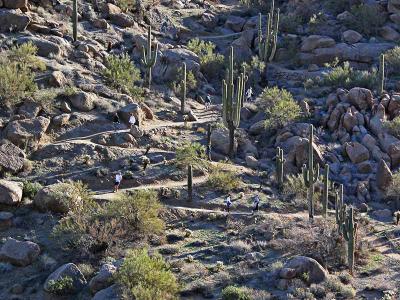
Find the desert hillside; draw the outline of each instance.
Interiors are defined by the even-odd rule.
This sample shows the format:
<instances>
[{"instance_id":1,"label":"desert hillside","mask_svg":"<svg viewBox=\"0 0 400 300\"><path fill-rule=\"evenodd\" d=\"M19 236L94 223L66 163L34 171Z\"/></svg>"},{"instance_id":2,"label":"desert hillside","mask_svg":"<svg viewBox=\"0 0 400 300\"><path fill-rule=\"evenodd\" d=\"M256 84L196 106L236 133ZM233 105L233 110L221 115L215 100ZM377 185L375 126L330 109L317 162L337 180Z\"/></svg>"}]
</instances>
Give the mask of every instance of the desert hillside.
<instances>
[{"instance_id":1,"label":"desert hillside","mask_svg":"<svg viewBox=\"0 0 400 300\"><path fill-rule=\"evenodd\" d=\"M400 0L159 0L0 0L0 299L25 300L129 300L216 299L220 300L307 299L344 299L395 300L400 298Z\"/></svg>"}]
</instances>

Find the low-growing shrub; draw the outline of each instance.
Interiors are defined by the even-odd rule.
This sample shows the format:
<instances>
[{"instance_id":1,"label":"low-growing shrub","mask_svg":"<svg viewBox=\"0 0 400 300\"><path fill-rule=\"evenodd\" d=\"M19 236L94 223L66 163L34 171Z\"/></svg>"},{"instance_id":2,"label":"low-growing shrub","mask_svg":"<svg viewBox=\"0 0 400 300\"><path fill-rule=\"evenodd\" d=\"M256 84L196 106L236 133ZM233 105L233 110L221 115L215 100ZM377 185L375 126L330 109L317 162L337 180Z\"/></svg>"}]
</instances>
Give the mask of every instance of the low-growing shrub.
<instances>
[{"instance_id":1,"label":"low-growing shrub","mask_svg":"<svg viewBox=\"0 0 400 300\"><path fill-rule=\"evenodd\" d=\"M122 286L123 294L126 299L137 299L146 300L163 299L168 300L177 299L178 288L178 284L174 275L169 269L169 267L159 255L149 256L146 248L139 250L133 250L129 252L122 265L118 271L116 277L116 281Z\"/></svg>"},{"instance_id":2,"label":"low-growing shrub","mask_svg":"<svg viewBox=\"0 0 400 300\"><path fill-rule=\"evenodd\" d=\"M171 83L171 87L172 89L177 95L182 96L183 86L183 68L179 67L176 72ZM186 80L187 88L187 93L192 91L196 91L197 87L197 81L195 76L193 72L192 71L188 71L186 75L187 76Z\"/></svg>"},{"instance_id":3,"label":"low-growing shrub","mask_svg":"<svg viewBox=\"0 0 400 300\"><path fill-rule=\"evenodd\" d=\"M389 133L398 138L400 138L400 117L398 116L392 120L390 121L391 120L384 121L384 128L386 128L389 132Z\"/></svg>"},{"instance_id":4,"label":"low-growing shrub","mask_svg":"<svg viewBox=\"0 0 400 300\"><path fill-rule=\"evenodd\" d=\"M390 74L399 75L400 73L400 47L398 46L397 46L385 52L385 63L386 71Z\"/></svg>"},{"instance_id":5,"label":"low-growing shrub","mask_svg":"<svg viewBox=\"0 0 400 300\"><path fill-rule=\"evenodd\" d=\"M253 299L249 293L243 288L235 286L228 286L222 290L222 295L221 293L222 300L251 300Z\"/></svg>"},{"instance_id":6,"label":"low-growing shrub","mask_svg":"<svg viewBox=\"0 0 400 300\"><path fill-rule=\"evenodd\" d=\"M208 186L218 191L227 192L229 192L236 189L240 187L240 179L239 179L237 174L233 172L228 170L224 170L221 168L213 168L210 173L208 178L207 181Z\"/></svg>"},{"instance_id":7,"label":"low-growing shrub","mask_svg":"<svg viewBox=\"0 0 400 300\"><path fill-rule=\"evenodd\" d=\"M289 14L285 15L281 15L280 18L280 22L279 27L280 31L287 33L296 33L297 31L298 26L302 25L302 24L304 21L301 16L300 16L296 14Z\"/></svg>"},{"instance_id":8,"label":"low-growing shrub","mask_svg":"<svg viewBox=\"0 0 400 300\"><path fill-rule=\"evenodd\" d=\"M377 35L380 28L385 24L386 20L386 16L381 10L379 5L360 4L362 5L358 5L352 6L350 12L355 17L350 19L345 25L349 28L357 31L364 35L371 36Z\"/></svg>"},{"instance_id":9,"label":"low-growing shrub","mask_svg":"<svg viewBox=\"0 0 400 300\"><path fill-rule=\"evenodd\" d=\"M205 149L201 144L196 142L194 143L185 143L176 149L176 165L180 168L185 169L188 165L192 165L194 169L202 170L206 168L208 164L206 160Z\"/></svg>"},{"instance_id":10,"label":"low-growing shrub","mask_svg":"<svg viewBox=\"0 0 400 300\"><path fill-rule=\"evenodd\" d=\"M205 42L196 38L189 41L187 45L188 49L192 51L199 56L200 62L201 72L205 75L207 79L211 80L213 79L217 79L221 77L225 58L222 54L215 53L216 46L211 42Z\"/></svg>"},{"instance_id":11,"label":"low-growing shrub","mask_svg":"<svg viewBox=\"0 0 400 300\"><path fill-rule=\"evenodd\" d=\"M130 10L134 9L136 1L134 0L117 0L116 3L117 6L124 12L126 12Z\"/></svg>"},{"instance_id":12,"label":"low-growing shrub","mask_svg":"<svg viewBox=\"0 0 400 300\"><path fill-rule=\"evenodd\" d=\"M246 63L246 62L242 64L242 69L245 68L246 72L247 77L248 75L248 80L247 82L248 86L253 86L261 81L262 75L265 69L265 62L261 61L258 56L253 56L250 62L251 63Z\"/></svg>"},{"instance_id":13,"label":"low-growing shrub","mask_svg":"<svg viewBox=\"0 0 400 300\"><path fill-rule=\"evenodd\" d=\"M73 287L73 278L69 277L71 276L66 276L56 280L50 280L48 283L47 287L47 291L52 294L58 295L62 295L63 294L67 291L71 290Z\"/></svg>"},{"instance_id":14,"label":"low-growing shrub","mask_svg":"<svg viewBox=\"0 0 400 300\"><path fill-rule=\"evenodd\" d=\"M33 199L36 195L39 190L42 189L42 185L40 183L36 182L24 181L23 186L23 197L30 198L28 199Z\"/></svg>"},{"instance_id":15,"label":"low-growing shrub","mask_svg":"<svg viewBox=\"0 0 400 300\"><path fill-rule=\"evenodd\" d=\"M389 187L387 188L385 192L386 196L396 198L394 199L398 200L400 196L400 172L397 172L393 174L393 178L391 183Z\"/></svg>"}]
</instances>

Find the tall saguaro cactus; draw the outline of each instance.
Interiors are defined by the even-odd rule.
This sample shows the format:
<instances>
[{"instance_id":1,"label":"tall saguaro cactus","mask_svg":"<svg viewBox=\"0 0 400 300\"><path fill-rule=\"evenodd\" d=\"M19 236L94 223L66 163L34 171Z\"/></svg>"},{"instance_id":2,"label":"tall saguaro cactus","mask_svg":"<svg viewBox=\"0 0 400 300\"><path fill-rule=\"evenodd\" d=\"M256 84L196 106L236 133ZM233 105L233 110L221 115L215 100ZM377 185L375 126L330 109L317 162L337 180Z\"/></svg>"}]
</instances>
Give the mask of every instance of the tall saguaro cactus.
<instances>
[{"instance_id":1,"label":"tall saguaro cactus","mask_svg":"<svg viewBox=\"0 0 400 300\"><path fill-rule=\"evenodd\" d=\"M343 191L343 185L341 184L335 193L335 213L336 221L338 228L338 232L341 236L343 232L344 221L345 222L346 205L344 204Z\"/></svg>"},{"instance_id":2,"label":"tall saguaro cactus","mask_svg":"<svg viewBox=\"0 0 400 300\"><path fill-rule=\"evenodd\" d=\"M382 54L380 56L379 70L378 89L378 94L381 96L384 90L385 68L385 56L386 55Z\"/></svg>"},{"instance_id":3,"label":"tall saguaro cactus","mask_svg":"<svg viewBox=\"0 0 400 300\"><path fill-rule=\"evenodd\" d=\"M266 63L271 62L274 58L276 52L277 46L277 38L279 27L279 21L280 11L279 7L275 12L275 4L273 0L271 4L271 9L267 16L267 22L265 35L263 35L262 28L262 17L261 13L259 14L258 35L258 46L259 58Z\"/></svg>"},{"instance_id":4,"label":"tall saguaro cactus","mask_svg":"<svg viewBox=\"0 0 400 300\"><path fill-rule=\"evenodd\" d=\"M212 128L211 124L208 124L207 129L207 157L210 162L211 160L211 140Z\"/></svg>"},{"instance_id":5,"label":"tall saguaro cactus","mask_svg":"<svg viewBox=\"0 0 400 300\"><path fill-rule=\"evenodd\" d=\"M146 73L148 82L148 88L152 87L151 86L152 76L152 69L156 63L157 57L158 48L158 44L156 44L156 48L152 52L152 43L151 26L148 27L147 42L147 46L142 48L142 63L146 69Z\"/></svg>"},{"instance_id":6,"label":"tall saguaro cactus","mask_svg":"<svg viewBox=\"0 0 400 300\"><path fill-rule=\"evenodd\" d=\"M313 132L313 126L311 123L310 128L309 138L308 159L308 168L305 164L302 169L304 181L305 184L308 189L308 201L309 219L313 221L314 215L314 184L318 181L319 175L319 168L318 164L314 167L313 144L314 137Z\"/></svg>"},{"instance_id":7,"label":"tall saguaro cactus","mask_svg":"<svg viewBox=\"0 0 400 300\"><path fill-rule=\"evenodd\" d=\"M76 41L77 41L78 28L78 0L73 0L73 13L72 17L73 25L73 40Z\"/></svg>"},{"instance_id":8,"label":"tall saguaro cactus","mask_svg":"<svg viewBox=\"0 0 400 300\"><path fill-rule=\"evenodd\" d=\"M222 93L223 115L223 120L225 127L227 127L229 131L229 155L232 159L234 156L234 136L236 128L239 126L240 121L240 117L241 105L243 101L244 95L245 83L246 81L244 72L240 73L237 79L236 88L234 82L234 62L233 47L230 47L230 51L228 73L228 83L223 79L222 86Z\"/></svg>"},{"instance_id":9,"label":"tall saguaro cactus","mask_svg":"<svg viewBox=\"0 0 400 300\"><path fill-rule=\"evenodd\" d=\"M181 108L181 113L182 115L185 113L186 93L187 95L187 70L186 63L183 63L183 74L182 87L182 91Z\"/></svg>"},{"instance_id":10,"label":"tall saguaro cactus","mask_svg":"<svg viewBox=\"0 0 400 300\"><path fill-rule=\"evenodd\" d=\"M187 179L188 191L188 200L191 201L193 200L193 170L192 165L188 165L188 175Z\"/></svg>"},{"instance_id":11,"label":"tall saguaro cactus","mask_svg":"<svg viewBox=\"0 0 400 300\"><path fill-rule=\"evenodd\" d=\"M348 245L348 265L349 271L353 276L354 270L354 257L356 242L356 236L358 224L354 221L354 212L353 207L348 208L348 213L345 219L345 223L343 227L343 235Z\"/></svg>"},{"instance_id":12,"label":"tall saguaro cactus","mask_svg":"<svg viewBox=\"0 0 400 300\"><path fill-rule=\"evenodd\" d=\"M284 163L285 161L283 153L283 149L282 149L279 147L277 147L276 162L276 173L278 186L282 189L283 185L284 177Z\"/></svg>"},{"instance_id":13,"label":"tall saguaro cactus","mask_svg":"<svg viewBox=\"0 0 400 300\"><path fill-rule=\"evenodd\" d=\"M328 203L329 193L329 165L327 164L326 163L324 168L323 187L322 201L323 211L323 217L326 218L327 216Z\"/></svg>"}]
</instances>

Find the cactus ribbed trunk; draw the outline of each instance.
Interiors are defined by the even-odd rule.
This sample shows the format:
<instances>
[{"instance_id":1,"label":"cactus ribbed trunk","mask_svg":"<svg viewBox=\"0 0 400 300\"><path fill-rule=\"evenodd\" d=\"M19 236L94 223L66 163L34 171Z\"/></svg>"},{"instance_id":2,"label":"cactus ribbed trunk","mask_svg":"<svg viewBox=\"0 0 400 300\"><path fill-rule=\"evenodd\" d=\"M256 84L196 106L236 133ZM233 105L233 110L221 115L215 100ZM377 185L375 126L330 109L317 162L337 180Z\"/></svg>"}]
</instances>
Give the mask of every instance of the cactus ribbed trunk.
<instances>
[{"instance_id":1,"label":"cactus ribbed trunk","mask_svg":"<svg viewBox=\"0 0 400 300\"><path fill-rule=\"evenodd\" d=\"M183 63L183 75L182 88L182 92L181 109L181 114L183 115L185 112L186 94L187 92L187 72L186 63Z\"/></svg>"},{"instance_id":2,"label":"cactus ribbed trunk","mask_svg":"<svg viewBox=\"0 0 400 300\"><path fill-rule=\"evenodd\" d=\"M346 205L344 203L343 192L344 188L342 184L341 184L335 194L335 213L336 221L338 228L338 232L341 236L343 233L343 228L345 220Z\"/></svg>"},{"instance_id":3,"label":"cactus ribbed trunk","mask_svg":"<svg viewBox=\"0 0 400 300\"><path fill-rule=\"evenodd\" d=\"M232 120L228 122L229 136L229 156L230 158L234 158L235 151L234 146L234 141L235 127Z\"/></svg>"},{"instance_id":4,"label":"cactus ribbed trunk","mask_svg":"<svg viewBox=\"0 0 400 300\"><path fill-rule=\"evenodd\" d=\"M146 69L147 81L148 87L150 90L152 79L152 69L156 63L157 57L158 48L158 44L156 44L156 48L152 52L152 43L151 26L148 27L147 42L147 46L142 48L142 63Z\"/></svg>"},{"instance_id":5,"label":"cactus ribbed trunk","mask_svg":"<svg viewBox=\"0 0 400 300\"><path fill-rule=\"evenodd\" d=\"M325 164L324 172L324 176L323 183L324 184L323 189L322 201L323 211L323 217L326 218L327 218L328 201L329 195L329 165L327 164Z\"/></svg>"},{"instance_id":6,"label":"cactus ribbed trunk","mask_svg":"<svg viewBox=\"0 0 400 300\"><path fill-rule=\"evenodd\" d=\"M77 41L78 30L77 26L78 28L78 0L73 0L73 13L72 17L73 25L73 38L74 42Z\"/></svg>"},{"instance_id":7,"label":"cactus ribbed trunk","mask_svg":"<svg viewBox=\"0 0 400 300\"><path fill-rule=\"evenodd\" d=\"M270 11L267 15L267 21L265 35L263 35L262 28L262 17L261 13L259 14L258 29L258 52L260 60L266 63L273 61L276 53L277 47L277 37L279 29L279 20L280 12L279 8L275 11L275 4L273 0L271 3L271 7Z\"/></svg>"},{"instance_id":8,"label":"cactus ribbed trunk","mask_svg":"<svg viewBox=\"0 0 400 300\"><path fill-rule=\"evenodd\" d=\"M207 131L207 156L209 161L211 161L211 135L212 131L211 124L208 124Z\"/></svg>"},{"instance_id":9,"label":"cactus ribbed trunk","mask_svg":"<svg viewBox=\"0 0 400 300\"><path fill-rule=\"evenodd\" d=\"M379 78L378 85L379 83L378 90L378 94L381 95L383 94L384 90L385 71L385 55L383 54L382 53L380 57L379 72Z\"/></svg>"},{"instance_id":10,"label":"cactus ribbed trunk","mask_svg":"<svg viewBox=\"0 0 400 300\"><path fill-rule=\"evenodd\" d=\"M348 213L345 220L345 224L343 228L343 235L346 241L347 241L348 259L348 266L350 274L354 274L355 253L356 239L357 228L357 224L354 220L354 212L353 207L349 207Z\"/></svg>"},{"instance_id":11,"label":"cactus ribbed trunk","mask_svg":"<svg viewBox=\"0 0 400 300\"><path fill-rule=\"evenodd\" d=\"M188 190L188 200L191 201L193 200L193 172L192 165L188 165L188 176L187 180Z\"/></svg>"},{"instance_id":12,"label":"cactus ribbed trunk","mask_svg":"<svg viewBox=\"0 0 400 300\"><path fill-rule=\"evenodd\" d=\"M285 160L283 154L283 149L282 149L279 147L277 147L276 162L276 173L278 186L281 190L283 188L284 174L284 164Z\"/></svg>"}]
</instances>

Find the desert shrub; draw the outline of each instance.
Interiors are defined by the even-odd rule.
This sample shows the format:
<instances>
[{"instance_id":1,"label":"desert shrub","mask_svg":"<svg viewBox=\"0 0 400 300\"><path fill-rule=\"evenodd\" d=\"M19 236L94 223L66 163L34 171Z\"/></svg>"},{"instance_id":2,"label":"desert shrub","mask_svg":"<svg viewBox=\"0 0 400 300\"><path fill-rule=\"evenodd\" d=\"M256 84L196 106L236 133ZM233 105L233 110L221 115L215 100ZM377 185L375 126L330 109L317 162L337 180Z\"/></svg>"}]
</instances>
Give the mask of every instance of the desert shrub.
<instances>
[{"instance_id":1,"label":"desert shrub","mask_svg":"<svg viewBox=\"0 0 400 300\"><path fill-rule=\"evenodd\" d=\"M377 35L380 27L384 25L386 21L386 17L384 13L380 10L379 5L372 5L362 4L360 5L352 6L350 11L354 17L345 24L348 28L355 30L365 35L370 36Z\"/></svg>"},{"instance_id":2,"label":"desert shrub","mask_svg":"<svg viewBox=\"0 0 400 300\"><path fill-rule=\"evenodd\" d=\"M394 199L399 199L400 191L400 172L397 172L393 174L393 179L390 185L385 192L386 194L386 196L396 198Z\"/></svg>"},{"instance_id":3,"label":"desert shrub","mask_svg":"<svg viewBox=\"0 0 400 300\"><path fill-rule=\"evenodd\" d=\"M95 271L95 270L91 264L85 263L81 263L77 265L78 269L79 269L86 279L90 278L94 275Z\"/></svg>"},{"instance_id":4,"label":"desert shrub","mask_svg":"<svg viewBox=\"0 0 400 300\"><path fill-rule=\"evenodd\" d=\"M71 290L73 287L73 278L69 277L71 276L66 276L56 280L51 280L48 282L47 291L52 294L58 295L62 295L65 291Z\"/></svg>"},{"instance_id":5,"label":"desert shrub","mask_svg":"<svg viewBox=\"0 0 400 300\"><path fill-rule=\"evenodd\" d=\"M386 128L389 132L391 134L398 138L400 138L400 117L398 116L392 120L390 121L391 120L384 121L384 128Z\"/></svg>"},{"instance_id":6,"label":"desert shrub","mask_svg":"<svg viewBox=\"0 0 400 300\"><path fill-rule=\"evenodd\" d=\"M308 205L307 197L308 189L304 182L302 173L297 175L289 175L286 180L284 184L283 190L283 194L289 197L294 197L293 203L297 207L307 209ZM314 191L314 198L313 196L315 208L318 211L320 208L321 202L320 204L321 194L319 191Z\"/></svg>"},{"instance_id":7,"label":"desert shrub","mask_svg":"<svg viewBox=\"0 0 400 300\"><path fill-rule=\"evenodd\" d=\"M38 59L36 55L38 48L31 43L27 43L14 47L10 50L5 52L0 55L0 99L1 103L9 108L17 104L25 97L31 96L36 91L37 87L34 81L34 71L39 70L44 70L45 67L42 61Z\"/></svg>"},{"instance_id":8,"label":"desert shrub","mask_svg":"<svg viewBox=\"0 0 400 300\"><path fill-rule=\"evenodd\" d=\"M192 165L194 169L203 170L207 165L207 161L204 159L206 158L204 146L196 142L194 143L185 143L176 149L176 163L177 167L184 169L189 165Z\"/></svg>"},{"instance_id":9,"label":"desert shrub","mask_svg":"<svg viewBox=\"0 0 400 300\"><path fill-rule=\"evenodd\" d=\"M168 300L177 299L178 287L177 281L173 274L169 269L169 267L159 255L149 256L146 249L142 249L140 250L133 250L129 252L122 265L118 271L116 277L117 282L122 286L123 294L126 299L139 299L144 300L163 299Z\"/></svg>"},{"instance_id":10,"label":"desert shrub","mask_svg":"<svg viewBox=\"0 0 400 300\"><path fill-rule=\"evenodd\" d=\"M87 186L80 181L67 181L65 182L59 183L54 186L51 191L51 197L56 200L54 201L63 207L64 207L66 211L70 211L79 210L83 204L83 202L91 198L92 193L88 190Z\"/></svg>"},{"instance_id":11,"label":"desert shrub","mask_svg":"<svg viewBox=\"0 0 400 300\"><path fill-rule=\"evenodd\" d=\"M361 87L365 88L372 89L376 87L377 79L378 78L376 69L372 69L371 71L363 70L355 70L350 66L349 62L344 62L343 65L338 65L339 61L335 59L335 61L331 66L332 68L328 71L323 73L321 78L312 84L316 84L320 86L329 86L334 88L341 87L348 89L355 87Z\"/></svg>"},{"instance_id":12,"label":"desert shrub","mask_svg":"<svg viewBox=\"0 0 400 300\"><path fill-rule=\"evenodd\" d=\"M228 286L222 290L222 292L221 296L222 300L251 300L253 299L249 293L243 288L235 286Z\"/></svg>"},{"instance_id":13,"label":"desert shrub","mask_svg":"<svg viewBox=\"0 0 400 300\"><path fill-rule=\"evenodd\" d=\"M130 10L134 9L136 0L117 0L116 3L117 6L124 12L126 12Z\"/></svg>"},{"instance_id":14,"label":"desert shrub","mask_svg":"<svg viewBox=\"0 0 400 300\"><path fill-rule=\"evenodd\" d=\"M330 276L326 281L324 285L326 289L334 293L339 294L346 299L351 299L355 297L356 293L356 292L353 287L349 285L345 285L337 278L333 276Z\"/></svg>"},{"instance_id":15,"label":"desert shrub","mask_svg":"<svg viewBox=\"0 0 400 300\"><path fill-rule=\"evenodd\" d=\"M252 86L260 82L263 73L265 69L265 62L261 61L258 56L253 56L250 62L251 63L244 62L242 65L242 69L245 68L246 72L247 77L248 75L248 80L247 82L248 86Z\"/></svg>"},{"instance_id":16,"label":"desert shrub","mask_svg":"<svg viewBox=\"0 0 400 300\"><path fill-rule=\"evenodd\" d=\"M183 68L179 67L176 72L176 74L172 77L174 78L172 82L171 83L171 87L176 94L181 95L183 90ZM187 92L194 91L197 89L197 81L195 76L193 72L189 71L186 75L187 76L186 81L187 79Z\"/></svg>"},{"instance_id":17,"label":"desert shrub","mask_svg":"<svg viewBox=\"0 0 400 300\"><path fill-rule=\"evenodd\" d=\"M240 187L240 179L239 179L237 174L232 171L222 169L217 167L212 169L207 180L207 185L214 189L218 191L227 192L231 191Z\"/></svg>"},{"instance_id":18,"label":"desert shrub","mask_svg":"<svg viewBox=\"0 0 400 300\"><path fill-rule=\"evenodd\" d=\"M397 46L385 52L385 61L386 71L390 74L400 75L400 47L398 46Z\"/></svg>"},{"instance_id":19,"label":"desert shrub","mask_svg":"<svg viewBox=\"0 0 400 300\"><path fill-rule=\"evenodd\" d=\"M196 38L189 41L187 45L188 49L192 51L199 56L201 72L210 80L220 78L223 69L224 61L224 56L215 52L215 45L211 42L205 42Z\"/></svg>"},{"instance_id":20,"label":"desert shrub","mask_svg":"<svg viewBox=\"0 0 400 300\"><path fill-rule=\"evenodd\" d=\"M298 26L302 25L303 21L304 21L302 17L296 14L289 14L285 15L281 15L280 18L279 30L286 33L293 33L297 32L297 30Z\"/></svg>"},{"instance_id":21,"label":"desert shrub","mask_svg":"<svg viewBox=\"0 0 400 300\"><path fill-rule=\"evenodd\" d=\"M36 182L24 181L23 186L23 197L30 198L28 199L33 199L36 195L38 191L42 189L42 185L40 183Z\"/></svg>"},{"instance_id":22,"label":"desert shrub","mask_svg":"<svg viewBox=\"0 0 400 300\"><path fill-rule=\"evenodd\" d=\"M270 129L279 128L285 126L299 117L301 112L300 106L296 102L293 97L291 93L284 89L280 89L277 87L270 88L265 88L262 93L260 99L257 100L257 104L259 108L265 111L266 115L265 126Z\"/></svg>"},{"instance_id":23,"label":"desert shrub","mask_svg":"<svg viewBox=\"0 0 400 300\"><path fill-rule=\"evenodd\" d=\"M109 84L114 88L121 90L125 90L129 92L132 96L136 97L140 97L142 93L141 88L135 85L141 78L139 69L134 65L130 58L128 54L123 54L119 56L117 55L111 55L107 57L105 64L106 68L103 72L103 74Z\"/></svg>"},{"instance_id":24,"label":"desert shrub","mask_svg":"<svg viewBox=\"0 0 400 300\"><path fill-rule=\"evenodd\" d=\"M251 245L241 240L234 240L236 241L232 241L229 245L226 246L229 251L227 252L232 253L232 255L242 255L250 252L252 248Z\"/></svg>"}]
</instances>

